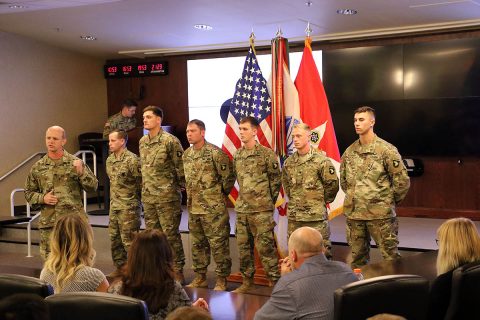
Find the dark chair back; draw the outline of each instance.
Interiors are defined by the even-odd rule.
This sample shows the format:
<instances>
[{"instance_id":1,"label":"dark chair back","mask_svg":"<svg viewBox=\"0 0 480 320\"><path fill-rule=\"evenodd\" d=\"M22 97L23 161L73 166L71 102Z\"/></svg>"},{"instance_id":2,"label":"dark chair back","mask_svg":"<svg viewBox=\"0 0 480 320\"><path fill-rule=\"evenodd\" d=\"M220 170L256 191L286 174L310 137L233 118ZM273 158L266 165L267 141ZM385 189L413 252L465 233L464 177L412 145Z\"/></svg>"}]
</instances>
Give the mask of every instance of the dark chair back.
<instances>
[{"instance_id":1,"label":"dark chair back","mask_svg":"<svg viewBox=\"0 0 480 320\"><path fill-rule=\"evenodd\" d=\"M450 301L445 318L445 320L450 320L473 319L475 314L477 314L478 308L480 305L480 297L479 293L480 285L480 262L475 262L460 267L454 270L452 277L452 288Z\"/></svg>"},{"instance_id":2,"label":"dark chair back","mask_svg":"<svg viewBox=\"0 0 480 320\"><path fill-rule=\"evenodd\" d=\"M79 147L80 150L90 150L95 152L97 156L97 161L100 162L99 159L101 160L102 154L102 148L103 146L101 141L88 141L86 140L93 139L103 139L103 134L98 132L85 132L87 133L82 133L78 135L78 139Z\"/></svg>"},{"instance_id":3,"label":"dark chair back","mask_svg":"<svg viewBox=\"0 0 480 320\"><path fill-rule=\"evenodd\" d=\"M13 294L22 293L29 293L36 294L42 297L46 297L53 294L54 292L52 287L44 281L37 278L26 276L14 274L0 274L0 300L4 298Z\"/></svg>"},{"instance_id":4,"label":"dark chair back","mask_svg":"<svg viewBox=\"0 0 480 320\"><path fill-rule=\"evenodd\" d=\"M402 316L409 320L425 319L427 310L429 287L429 281L420 276L414 275L388 275L369 279L349 284L335 291L334 296L334 320L364 320L377 314L386 313Z\"/></svg>"},{"instance_id":5,"label":"dark chair back","mask_svg":"<svg viewBox=\"0 0 480 320\"><path fill-rule=\"evenodd\" d=\"M146 304L141 300L125 296L96 292L78 292L74 293L62 293L53 295L46 298L47 304L49 305L51 320L116 320L120 319L125 320L148 320L148 310Z\"/></svg>"}]
</instances>

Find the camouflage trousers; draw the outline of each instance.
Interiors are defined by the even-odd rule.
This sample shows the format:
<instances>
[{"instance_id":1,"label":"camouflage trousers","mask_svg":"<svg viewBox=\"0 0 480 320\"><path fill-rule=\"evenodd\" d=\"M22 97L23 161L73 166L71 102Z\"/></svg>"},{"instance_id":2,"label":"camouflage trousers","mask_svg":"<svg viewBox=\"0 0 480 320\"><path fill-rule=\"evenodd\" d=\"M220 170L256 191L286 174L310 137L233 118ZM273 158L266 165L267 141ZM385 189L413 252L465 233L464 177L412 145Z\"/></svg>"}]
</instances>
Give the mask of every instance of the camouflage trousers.
<instances>
[{"instance_id":1,"label":"camouflage trousers","mask_svg":"<svg viewBox=\"0 0 480 320\"><path fill-rule=\"evenodd\" d=\"M182 213L181 206L179 201L171 201L173 202L157 203L153 204L149 203L143 203L145 223L147 229L156 229L165 233L167 239L173 250L175 256L174 259L174 271L182 271L185 264L185 258L183 246L179 228Z\"/></svg>"},{"instance_id":2,"label":"camouflage trousers","mask_svg":"<svg viewBox=\"0 0 480 320\"><path fill-rule=\"evenodd\" d=\"M189 214L189 226L190 236L192 243L192 264L193 270L197 273L201 273L205 274L210 263L210 254L212 253L216 266L215 272L218 277L227 277L231 271L231 262L229 246L229 239L230 231L229 216L226 209L225 212L220 214Z\"/></svg>"},{"instance_id":3,"label":"camouflage trousers","mask_svg":"<svg viewBox=\"0 0 480 320\"><path fill-rule=\"evenodd\" d=\"M333 256L332 255L332 247L330 239L331 231L330 233L330 228L328 220L310 221L296 221L290 218L288 221L288 239L292 233L297 229L301 227L310 227L317 230L321 233L323 239L323 243L325 248L325 255L327 259L332 260Z\"/></svg>"},{"instance_id":4,"label":"camouflage trousers","mask_svg":"<svg viewBox=\"0 0 480 320\"><path fill-rule=\"evenodd\" d=\"M370 240L373 238L382 255L385 260L392 260L400 257L398 250L398 221L396 217L390 217L392 218L369 220L357 220L347 219L346 230L347 240L352 252L352 259L351 268L357 268L367 264L370 259Z\"/></svg>"},{"instance_id":5,"label":"camouflage trousers","mask_svg":"<svg viewBox=\"0 0 480 320\"><path fill-rule=\"evenodd\" d=\"M40 255L44 261L45 260L46 260L50 252L50 237L53 230L53 229L54 228L51 227L47 228L39 228L40 234Z\"/></svg>"},{"instance_id":6,"label":"camouflage trousers","mask_svg":"<svg viewBox=\"0 0 480 320\"><path fill-rule=\"evenodd\" d=\"M252 279L255 273L254 254L254 249L256 248L266 274L271 280L276 281L280 278L278 263L278 255L274 238L274 230L275 223L273 219L271 210L270 211L258 212L248 214L244 213L237 213L236 232L237 243L239 252L240 270L242 276Z\"/></svg>"},{"instance_id":7,"label":"camouflage trousers","mask_svg":"<svg viewBox=\"0 0 480 320\"><path fill-rule=\"evenodd\" d=\"M139 231L141 222L140 217L140 208L130 208L132 209L118 210L114 210L110 209L109 220L109 235L111 243L111 252L114 265L118 268L127 262L127 254L135 233Z\"/></svg>"}]
</instances>

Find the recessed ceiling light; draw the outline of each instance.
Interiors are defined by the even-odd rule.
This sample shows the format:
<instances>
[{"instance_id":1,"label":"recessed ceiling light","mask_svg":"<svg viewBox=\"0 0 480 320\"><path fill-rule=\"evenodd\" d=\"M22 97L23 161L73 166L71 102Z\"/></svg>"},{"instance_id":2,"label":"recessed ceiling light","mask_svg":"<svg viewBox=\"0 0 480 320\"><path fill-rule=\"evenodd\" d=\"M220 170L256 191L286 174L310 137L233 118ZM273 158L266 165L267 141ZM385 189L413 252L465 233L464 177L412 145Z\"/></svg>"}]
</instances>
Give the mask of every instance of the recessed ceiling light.
<instances>
[{"instance_id":1,"label":"recessed ceiling light","mask_svg":"<svg viewBox=\"0 0 480 320\"><path fill-rule=\"evenodd\" d=\"M28 6L22 5L9 5L8 7L11 9L24 9L28 8Z\"/></svg>"},{"instance_id":2,"label":"recessed ceiling light","mask_svg":"<svg viewBox=\"0 0 480 320\"><path fill-rule=\"evenodd\" d=\"M199 29L197 30L209 31L213 29L210 25L202 24L197 24L193 26L195 27L193 28Z\"/></svg>"},{"instance_id":3,"label":"recessed ceiling light","mask_svg":"<svg viewBox=\"0 0 480 320\"><path fill-rule=\"evenodd\" d=\"M353 9L339 9L335 12L337 12L337 14L348 15L353 15L357 14L357 10Z\"/></svg>"},{"instance_id":4,"label":"recessed ceiling light","mask_svg":"<svg viewBox=\"0 0 480 320\"><path fill-rule=\"evenodd\" d=\"M312 1L309 1L305 2L305 5L309 7L310 7L314 4L313 3Z\"/></svg>"},{"instance_id":5,"label":"recessed ceiling light","mask_svg":"<svg viewBox=\"0 0 480 320\"><path fill-rule=\"evenodd\" d=\"M89 41L97 40L98 39L94 36L90 35L84 35L79 37L81 38L81 39Z\"/></svg>"}]
</instances>

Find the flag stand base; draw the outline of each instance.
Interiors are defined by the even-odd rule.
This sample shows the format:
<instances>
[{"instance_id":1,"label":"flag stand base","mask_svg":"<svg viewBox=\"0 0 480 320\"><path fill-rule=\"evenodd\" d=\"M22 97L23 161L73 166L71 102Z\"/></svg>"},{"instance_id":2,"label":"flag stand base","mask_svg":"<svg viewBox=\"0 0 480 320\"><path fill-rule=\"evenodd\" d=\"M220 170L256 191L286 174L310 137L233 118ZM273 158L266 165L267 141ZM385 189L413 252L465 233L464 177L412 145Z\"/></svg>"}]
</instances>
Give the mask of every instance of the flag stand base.
<instances>
[{"instance_id":1,"label":"flag stand base","mask_svg":"<svg viewBox=\"0 0 480 320\"><path fill-rule=\"evenodd\" d=\"M259 257L257 250L255 248L254 253L254 259L255 269L256 271L254 275L254 284L256 285L269 286L270 282L265 272ZM238 272L237 273L233 273L229 276L227 277L227 281L232 282L242 283L243 281L242 273Z\"/></svg>"}]
</instances>

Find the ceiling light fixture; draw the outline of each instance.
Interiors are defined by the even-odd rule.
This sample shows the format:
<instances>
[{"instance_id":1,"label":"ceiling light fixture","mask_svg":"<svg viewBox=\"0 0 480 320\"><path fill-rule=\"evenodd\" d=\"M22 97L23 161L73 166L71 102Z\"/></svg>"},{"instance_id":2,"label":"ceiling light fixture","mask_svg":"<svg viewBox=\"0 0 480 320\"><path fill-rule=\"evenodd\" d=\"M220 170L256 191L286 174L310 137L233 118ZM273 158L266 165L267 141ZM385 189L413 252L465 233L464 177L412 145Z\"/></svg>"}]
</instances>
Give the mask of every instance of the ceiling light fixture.
<instances>
[{"instance_id":1,"label":"ceiling light fixture","mask_svg":"<svg viewBox=\"0 0 480 320\"><path fill-rule=\"evenodd\" d=\"M22 5L9 5L8 7L11 9L24 9L28 8L28 6Z\"/></svg>"},{"instance_id":2,"label":"ceiling light fixture","mask_svg":"<svg viewBox=\"0 0 480 320\"><path fill-rule=\"evenodd\" d=\"M338 14L347 15L353 15L357 14L357 10L353 9L339 9L335 12Z\"/></svg>"},{"instance_id":3,"label":"ceiling light fixture","mask_svg":"<svg viewBox=\"0 0 480 320\"><path fill-rule=\"evenodd\" d=\"M204 24L197 24L193 26L195 27L194 28L199 30L208 31L212 30L213 29L212 26Z\"/></svg>"},{"instance_id":4,"label":"ceiling light fixture","mask_svg":"<svg viewBox=\"0 0 480 320\"><path fill-rule=\"evenodd\" d=\"M313 4L313 2L312 1L309 1L305 2L305 4L307 7L311 7Z\"/></svg>"},{"instance_id":5,"label":"ceiling light fixture","mask_svg":"<svg viewBox=\"0 0 480 320\"><path fill-rule=\"evenodd\" d=\"M79 37L84 40L91 41L97 40L98 39L94 36L90 35L83 35Z\"/></svg>"}]
</instances>

